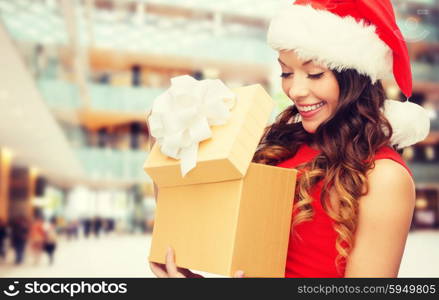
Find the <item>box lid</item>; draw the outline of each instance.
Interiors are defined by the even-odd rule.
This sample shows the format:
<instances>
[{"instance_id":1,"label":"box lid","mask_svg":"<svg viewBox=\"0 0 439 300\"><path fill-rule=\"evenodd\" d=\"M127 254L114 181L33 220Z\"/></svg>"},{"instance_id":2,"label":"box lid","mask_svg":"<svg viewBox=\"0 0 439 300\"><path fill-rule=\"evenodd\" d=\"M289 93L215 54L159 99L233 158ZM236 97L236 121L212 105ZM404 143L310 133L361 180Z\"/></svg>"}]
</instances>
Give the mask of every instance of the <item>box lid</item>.
<instances>
[{"instance_id":1,"label":"box lid","mask_svg":"<svg viewBox=\"0 0 439 300\"><path fill-rule=\"evenodd\" d=\"M244 177L258 145L264 130L269 120L275 103L260 84L232 89L236 96L236 103L231 113L229 121L224 125L210 127L213 135L210 139L200 142L198 152L196 167L183 177L180 170L180 161L169 157L161 153L159 145L154 145L144 165L144 170L159 187L184 185L233 180Z\"/></svg>"}]
</instances>

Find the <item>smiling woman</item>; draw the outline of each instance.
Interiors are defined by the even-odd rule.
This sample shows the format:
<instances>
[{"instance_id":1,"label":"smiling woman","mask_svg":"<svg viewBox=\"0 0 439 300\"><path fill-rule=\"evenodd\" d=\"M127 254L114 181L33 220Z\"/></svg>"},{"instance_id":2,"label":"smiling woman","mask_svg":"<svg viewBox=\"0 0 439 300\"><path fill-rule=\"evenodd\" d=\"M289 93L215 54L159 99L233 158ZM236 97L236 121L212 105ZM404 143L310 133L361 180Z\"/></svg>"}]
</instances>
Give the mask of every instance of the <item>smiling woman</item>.
<instances>
[{"instance_id":1,"label":"smiling woman","mask_svg":"<svg viewBox=\"0 0 439 300\"><path fill-rule=\"evenodd\" d=\"M285 277L397 277L414 208L415 190L411 172L395 149L422 141L428 135L429 119L424 109L414 104L394 102L403 116L396 117L386 97L380 80L392 73L404 94L409 98L412 89L410 66L406 45L400 36L390 0L298 0L272 19L268 33L268 42L278 53L282 71L282 88L293 104L279 115L273 124L267 127L253 158L254 162L298 170L285 272ZM158 276L192 276L188 271L176 269L170 252L166 266L152 266ZM402 118L404 122L394 122Z\"/></svg>"},{"instance_id":2,"label":"smiling woman","mask_svg":"<svg viewBox=\"0 0 439 300\"><path fill-rule=\"evenodd\" d=\"M392 128L380 109L384 105L385 97L383 88L380 82L373 84L367 76L361 75L354 69L340 72L317 66L312 62L305 65L293 51L280 51L279 55L283 71L292 74L282 79L282 87L294 104L284 111L273 125L268 128L259 149L253 158L255 162L299 169L303 174L298 180L293 218L293 226L286 272L287 276L337 277L345 274L346 260L354 244L355 225L359 216L359 205L366 195L368 183L368 173L378 159L390 159L406 167L396 152L389 147ZM309 77L314 73L323 73L317 80ZM299 114L302 121L293 123L292 122ZM407 204L411 205L414 199L407 199ZM399 197L412 197L410 193ZM312 261L320 262L313 266Z\"/></svg>"}]
</instances>

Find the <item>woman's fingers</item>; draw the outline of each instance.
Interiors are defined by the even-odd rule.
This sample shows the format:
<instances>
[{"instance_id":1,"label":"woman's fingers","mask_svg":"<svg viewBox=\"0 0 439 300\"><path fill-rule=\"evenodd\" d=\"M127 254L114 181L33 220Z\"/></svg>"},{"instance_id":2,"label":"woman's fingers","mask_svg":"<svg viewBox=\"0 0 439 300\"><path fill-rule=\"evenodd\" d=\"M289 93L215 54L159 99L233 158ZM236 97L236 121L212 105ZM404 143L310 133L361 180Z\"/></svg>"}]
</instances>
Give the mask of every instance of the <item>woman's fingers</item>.
<instances>
[{"instance_id":1,"label":"woman's fingers","mask_svg":"<svg viewBox=\"0 0 439 300\"><path fill-rule=\"evenodd\" d=\"M236 278L243 278L244 276L244 271L240 270L236 271L233 277Z\"/></svg>"},{"instance_id":2,"label":"woman's fingers","mask_svg":"<svg viewBox=\"0 0 439 300\"><path fill-rule=\"evenodd\" d=\"M165 267L163 264L153 263L155 262L150 262L150 268L155 275L159 278L165 278L169 277L165 269Z\"/></svg>"},{"instance_id":3,"label":"woman's fingers","mask_svg":"<svg viewBox=\"0 0 439 300\"><path fill-rule=\"evenodd\" d=\"M152 271L157 277L162 278L183 278L187 277L192 278L204 278L203 276L192 272L191 270L184 268L180 268L176 266L175 261L175 255L173 249L169 247L166 254L165 265L157 263L150 262L150 267ZM244 271L236 271L234 277L239 278L244 276Z\"/></svg>"},{"instance_id":4,"label":"woman's fingers","mask_svg":"<svg viewBox=\"0 0 439 300\"><path fill-rule=\"evenodd\" d=\"M167 251L166 258L166 269L169 277L173 277L184 278L185 276L179 272L178 273L177 267L175 264L175 258L173 249L169 247Z\"/></svg>"}]
</instances>

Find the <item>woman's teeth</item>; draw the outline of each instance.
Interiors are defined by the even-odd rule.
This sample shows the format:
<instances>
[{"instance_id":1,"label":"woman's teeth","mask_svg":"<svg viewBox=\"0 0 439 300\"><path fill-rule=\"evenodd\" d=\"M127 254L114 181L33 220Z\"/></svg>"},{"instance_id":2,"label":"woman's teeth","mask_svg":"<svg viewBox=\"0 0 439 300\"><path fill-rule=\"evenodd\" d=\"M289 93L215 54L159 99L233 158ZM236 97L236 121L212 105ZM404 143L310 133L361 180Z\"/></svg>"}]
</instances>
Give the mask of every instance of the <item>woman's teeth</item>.
<instances>
[{"instance_id":1,"label":"woman's teeth","mask_svg":"<svg viewBox=\"0 0 439 300\"><path fill-rule=\"evenodd\" d=\"M298 110L301 111L306 112L318 109L319 108L321 107L326 103L323 101L319 103L314 105L308 106L301 106L297 105Z\"/></svg>"}]
</instances>

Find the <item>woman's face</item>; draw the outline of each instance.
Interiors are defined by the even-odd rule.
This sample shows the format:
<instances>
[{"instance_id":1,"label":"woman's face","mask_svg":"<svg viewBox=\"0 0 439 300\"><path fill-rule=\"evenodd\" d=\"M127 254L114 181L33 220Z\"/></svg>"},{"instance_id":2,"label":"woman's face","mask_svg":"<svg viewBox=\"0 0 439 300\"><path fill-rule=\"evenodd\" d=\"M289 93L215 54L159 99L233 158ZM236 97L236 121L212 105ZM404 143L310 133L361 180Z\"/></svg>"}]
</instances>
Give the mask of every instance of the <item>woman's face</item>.
<instances>
[{"instance_id":1,"label":"woman's face","mask_svg":"<svg viewBox=\"0 0 439 300\"><path fill-rule=\"evenodd\" d=\"M337 104L339 100L339 85L333 72L327 68L310 61L303 61L292 51L279 51L279 60L282 70L282 87L285 93L295 104L301 114L303 127L308 133L314 133L319 125L328 118L336 109Z\"/></svg>"}]
</instances>

